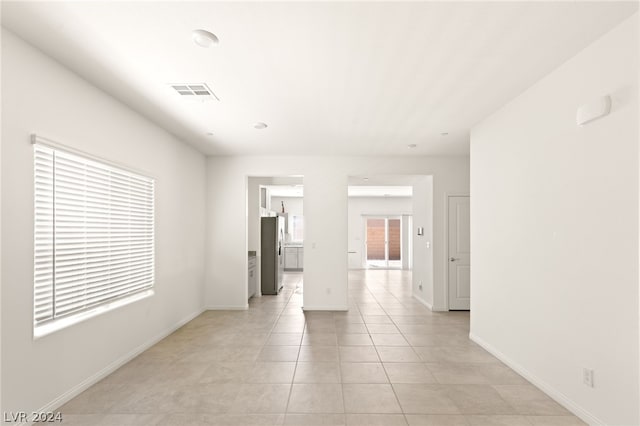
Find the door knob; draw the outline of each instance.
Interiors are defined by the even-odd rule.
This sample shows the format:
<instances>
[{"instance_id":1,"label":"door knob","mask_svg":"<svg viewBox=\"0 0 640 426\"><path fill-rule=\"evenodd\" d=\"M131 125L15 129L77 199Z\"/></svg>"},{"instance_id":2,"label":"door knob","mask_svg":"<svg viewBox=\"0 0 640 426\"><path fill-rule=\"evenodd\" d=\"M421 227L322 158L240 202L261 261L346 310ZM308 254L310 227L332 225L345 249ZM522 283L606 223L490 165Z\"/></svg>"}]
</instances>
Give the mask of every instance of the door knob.
<instances>
[{"instance_id":1,"label":"door knob","mask_svg":"<svg viewBox=\"0 0 640 426\"><path fill-rule=\"evenodd\" d=\"M450 262L453 262L460 259L452 257L450 258Z\"/></svg>"}]
</instances>

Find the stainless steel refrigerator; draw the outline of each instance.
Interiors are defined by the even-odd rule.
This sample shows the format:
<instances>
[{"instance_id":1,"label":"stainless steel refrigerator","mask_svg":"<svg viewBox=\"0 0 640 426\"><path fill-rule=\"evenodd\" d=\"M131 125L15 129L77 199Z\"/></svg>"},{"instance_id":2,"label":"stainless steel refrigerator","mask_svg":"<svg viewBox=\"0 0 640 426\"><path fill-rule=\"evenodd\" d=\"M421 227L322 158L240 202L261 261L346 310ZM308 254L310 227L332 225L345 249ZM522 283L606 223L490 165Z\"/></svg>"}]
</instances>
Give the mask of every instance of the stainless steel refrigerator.
<instances>
[{"instance_id":1,"label":"stainless steel refrigerator","mask_svg":"<svg viewBox=\"0 0 640 426\"><path fill-rule=\"evenodd\" d=\"M277 295L283 286L282 282L284 269L284 218L280 216L274 217L261 217L261 291L263 295Z\"/></svg>"}]
</instances>

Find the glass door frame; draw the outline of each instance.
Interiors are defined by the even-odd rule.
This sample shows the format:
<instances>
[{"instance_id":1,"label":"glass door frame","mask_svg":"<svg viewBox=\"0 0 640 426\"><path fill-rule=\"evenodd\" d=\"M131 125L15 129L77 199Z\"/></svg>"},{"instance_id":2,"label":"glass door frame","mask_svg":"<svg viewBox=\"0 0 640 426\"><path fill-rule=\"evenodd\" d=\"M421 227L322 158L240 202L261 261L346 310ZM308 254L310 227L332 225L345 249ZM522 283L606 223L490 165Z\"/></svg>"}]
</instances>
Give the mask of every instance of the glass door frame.
<instances>
[{"instance_id":1,"label":"glass door frame","mask_svg":"<svg viewBox=\"0 0 640 426\"><path fill-rule=\"evenodd\" d=\"M364 263L365 269L402 269L402 260L404 255L402 247L403 247L402 229L403 225L402 220L402 215L375 215L363 214L364 235L365 239L364 244ZM384 220L385 235L384 236L385 258L381 261L383 266L375 266L368 258L369 254L368 245L368 219L380 219ZM397 265L391 265L389 257L389 220L398 220L400 223L400 259L391 261L392 262L397 262Z\"/></svg>"}]
</instances>

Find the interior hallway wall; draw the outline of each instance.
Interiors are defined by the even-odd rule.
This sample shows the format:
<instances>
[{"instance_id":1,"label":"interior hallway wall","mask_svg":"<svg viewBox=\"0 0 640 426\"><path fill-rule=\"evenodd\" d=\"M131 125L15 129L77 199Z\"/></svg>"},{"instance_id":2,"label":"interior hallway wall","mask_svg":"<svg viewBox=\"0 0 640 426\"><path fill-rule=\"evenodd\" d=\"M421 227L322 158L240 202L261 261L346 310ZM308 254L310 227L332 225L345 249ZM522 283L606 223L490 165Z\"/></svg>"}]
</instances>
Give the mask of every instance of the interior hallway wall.
<instances>
[{"instance_id":1,"label":"interior hallway wall","mask_svg":"<svg viewBox=\"0 0 640 426\"><path fill-rule=\"evenodd\" d=\"M446 199L447 194L457 193L468 193L467 189L458 191L453 188L444 192L435 190L435 178L431 176L418 176L413 186L413 250L412 287L414 296L431 309L439 311L448 310L446 267L448 269L446 240L447 236L446 219L447 210ZM423 235L418 235L418 228L423 228ZM437 275L431 272L436 270L441 272ZM434 192L439 196L434 198Z\"/></svg>"},{"instance_id":2,"label":"interior hallway wall","mask_svg":"<svg viewBox=\"0 0 640 426\"><path fill-rule=\"evenodd\" d=\"M304 302L305 309L347 309L347 296L348 240L347 235L348 205L347 188L348 176L392 174L433 175L433 233L434 281L433 294L429 296L435 309L444 309L446 305L444 283L446 263L444 222L446 192L469 192L468 157L301 157L208 157L208 200L210 213L207 234L207 269L206 306L213 308L246 309L247 249L247 228L246 224L248 176L304 176L305 256L305 279ZM215 209L215 205L223 205L224 209Z\"/></svg>"},{"instance_id":3,"label":"interior hallway wall","mask_svg":"<svg viewBox=\"0 0 640 426\"><path fill-rule=\"evenodd\" d=\"M2 30L2 215L2 334L2 408L6 411L38 411L42 408L52 409L138 351L203 310L204 257L206 218L206 161L204 156L93 86L7 31ZM33 231L34 225L33 150L29 140L32 132L101 158L142 171L156 179L155 210L155 292L153 296L92 318L38 339L33 340Z\"/></svg>"},{"instance_id":4,"label":"interior hallway wall","mask_svg":"<svg viewBox=\"0 0 640 426\"><path fill-rule=\"evenodd\" d=\"M471 151L471 229L472 261L471 332L473 337L592 424L630 425L640 423L638 408L639 395L638 236L638 139L638 18L636 14L588 47L472 130ZM581 127L576 125L576 108L603 95L612 95L612 114ZM591 388L583 384L583 368L594 369L595 386Z\"/></svg>"}]
</instances>

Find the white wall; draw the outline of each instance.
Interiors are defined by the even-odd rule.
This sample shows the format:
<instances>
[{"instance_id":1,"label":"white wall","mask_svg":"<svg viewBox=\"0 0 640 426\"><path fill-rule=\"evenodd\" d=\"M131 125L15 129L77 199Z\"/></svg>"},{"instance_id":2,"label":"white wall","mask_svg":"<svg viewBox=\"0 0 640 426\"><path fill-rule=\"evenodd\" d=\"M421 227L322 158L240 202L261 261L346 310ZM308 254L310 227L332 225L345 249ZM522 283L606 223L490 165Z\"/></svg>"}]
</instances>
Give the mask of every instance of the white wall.
<instances>
[{"instance_id":1,"label":"white wall","mask_svg":"<svg viewBox=\"0 0 640 426\"><path fill-rule=\"evenodd\" d=\"M35 411L53 402L52 409L64 400L54 401L111 365L201 311L203 304L206 159L200 154L3 29L2 36L2 234L2 406L5 411ZM33 341L33 155L28 136L33 132L102 158L141 170L156 178L156 279L154 296L93 318Z\"/></svg>"},{"instance_id":2,"label":"white wall","mask_svg":"<svg viewBox=\"0 0 640 426\"><path fill-rule=\"evenodd\" d=\"M303 207L303 197L281 197L271 196L271 204L276 211L281 212L281 202L283 202L285 207L285 212L288 214L287 219L288 222L286 228L287 230L286 241L289 242L293 239L292 219L294 215L299 216L304 216Z\"/></svg>"},{"instance_id":3,"label":"white wall","mask_svg":"<svg viewBox=\"0 0 640 426\"><path fill-rule=\"evenodd\" d=\"M412 197L349 197L348 202L348 252L354 251L358 253L349 255L351 269L361 269L365 267L366 239L364 215L393 215L400 216L404 214L412 214ZM402 255L403 259L408 255L408 251L405 246L406 239L403 239ZM407 224L403 223L403 227Z\"/></svg>"},{"instance_id":4,"label":"white wall","mask_svg":"<svg viewBox=\"0 0 640 426\"><path fill-rule=\"evenodd\" d=\"M446 192L439 191L438 197L434 198L434 178L430 176L422 176L417 178L413 186L413 264L412 283L413 295L427 306L434 310L448 310L446 271L448 266L446 240L447 236L446 221L446 195L457 191L453 188L449 188ZM418 237L417 233L419 227L424 228L424 234ZM467 193L466 189L460 192ZM441 207L436 209L436 205Z\"/></svg>"},{"instance_id":5,"label":"white wall","mask_svg":"<svg viewBox=\"0 0 640 426\"><path fill-rule=\"evenodd\" d=\"M638 19L637 14L604 36L473 129L471 144L471 222L472 266L471 329L472 337L490 349L589 422L616 425L639 424L638 277ZM611 115L583 127L576 127L576 107L605 94L611 94L613 103ZM582 367L595 369L595 388L590 388L582 384Z\"/></svg>"},{"instance_id":6,"label":"white wall","mask_svg":"<svg viewBox=\"0 0 640 426\"><path fill-rule=\"evenodd\" d=\"M208 240L206 302L209 307L246 308L246 292L247 232L245 215L247 199L247 176L304 175L305 257L305 280L304 303L305 309L347 309L347 176L392 174L433 175L434 213L433 221L435 230L433 239L435 288L434 308L446 306L443 288L446 263L444 222L445 206L445 192L469 192L468 157L393 157L389 158L369 157L209 157L208 162L208 181L210 225L206 235ZM213 210L213 206L220 204L226 208Z\"/></svg>"},{"instance_id":7,"label":"white wall","mask_svg":"<svg viewBox=\"0 0 640 426\"><path fill-rule=\"evenodd\" d=\"M271 199L272 207L275 211L280 212L281 210L281 202L284 202L285 208L285 212L291 215L303 215L303 197L280 197L272 196Z\"/></svg>"}]
</instances>

